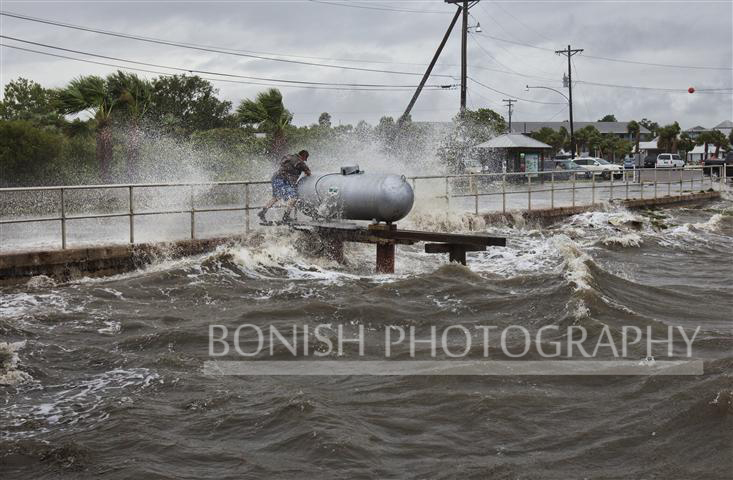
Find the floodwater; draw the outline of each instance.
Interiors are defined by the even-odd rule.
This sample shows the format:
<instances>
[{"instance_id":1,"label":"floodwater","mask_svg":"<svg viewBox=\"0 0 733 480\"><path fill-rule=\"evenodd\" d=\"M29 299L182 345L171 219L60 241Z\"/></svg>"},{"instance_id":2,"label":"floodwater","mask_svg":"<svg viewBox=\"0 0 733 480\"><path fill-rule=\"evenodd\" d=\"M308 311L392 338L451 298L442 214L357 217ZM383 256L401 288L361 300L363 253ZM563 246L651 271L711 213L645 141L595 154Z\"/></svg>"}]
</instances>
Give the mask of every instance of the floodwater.
<instances>
[{"instance_id":1,"label":"floodwater","mask_svg":"<svg viewBox=\"0 0 733 480\"><path fill-rule=\"evenodd\" d=\"M469 268L447 263L445 256L423 254L418 246L399 246L395 275L373 275L373 246L348 246L346 266L315 256L298 235L277 229L202 256L158 262L142 270L104 279L83 279L60 285L44 277L0 290L0 462L2 478L464 478L534 479L601 478L723 479L733 472L733 337L731 317L733 310L733 202L724 199L700 207L633 212L617 209L576 215L550 227L524 224L486 225L483 230L508 237L508 246L468 254ZM420 337L451 325L522 325L532 332L544 326L608 327L616 339L625 325L649 327L663 336L667 326L699 327L691 358L703 361L704 375L679 376L216 376L203 373L209 354L209 324L221 324L233 329L244 323L283 328L342 324L351 332L364 325L371 346L387 326L414 327ZM437 214L413 216L413 227L459 231L468 228L461 217ZM275 348L274 360L293 360L287 348ZM327 359L357 358L353 346ZM365 360L382 360L376 349L367 349ZM628 357L648 361L638 345ZM499 349L490 358L507 360Z\"/></svg>"}]
</instances>

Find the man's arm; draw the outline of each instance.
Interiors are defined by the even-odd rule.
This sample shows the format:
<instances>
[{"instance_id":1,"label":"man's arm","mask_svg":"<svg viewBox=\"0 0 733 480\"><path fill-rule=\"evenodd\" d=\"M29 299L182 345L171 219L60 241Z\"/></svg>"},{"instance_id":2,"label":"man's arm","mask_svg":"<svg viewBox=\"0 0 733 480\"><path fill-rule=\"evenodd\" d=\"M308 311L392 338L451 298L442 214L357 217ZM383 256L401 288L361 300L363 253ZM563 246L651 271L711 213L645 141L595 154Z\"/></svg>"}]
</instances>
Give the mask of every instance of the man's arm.
<instances>
[{"instance_id":1,"label":"man's arm","mask_svg":"<svg viewBox=\"0 0 733 480\"><path fill-rule=\"evenodd\" d=\"M311 172L308 166L307 165L304 161L301 161L300 164L300 168L303 173L307 176L311 176Z\"/></svg>"}]
</instances>

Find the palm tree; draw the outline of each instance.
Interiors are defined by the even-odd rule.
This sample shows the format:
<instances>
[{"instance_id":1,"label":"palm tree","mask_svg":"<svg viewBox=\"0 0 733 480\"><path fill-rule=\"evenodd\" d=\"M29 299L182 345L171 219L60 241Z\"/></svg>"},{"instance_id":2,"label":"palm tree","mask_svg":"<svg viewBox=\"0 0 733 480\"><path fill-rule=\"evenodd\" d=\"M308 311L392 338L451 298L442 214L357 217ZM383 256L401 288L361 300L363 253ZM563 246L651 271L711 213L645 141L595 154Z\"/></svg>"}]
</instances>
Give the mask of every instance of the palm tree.
<instances>
[{"instance_id":1,"label":"palm tree","mask_svg":"<svg viewBox=\"0 0 733 480\"><path fill-rule=\"evenodd\" d=\"M712 134L712 144L716 146L715 155L718 158L721 148L727 149L729 147L729 143L728 139L725 134L718 130L711 131Z\"/></svg>"},{"instance_id":2,"label":"palm tree","mask_svg":"<svg viewBox=\"0 0 733 480\"><path fill-rule=\"evenodd\" d=\"M706 160L708 159L709 145L715 143L715 137L712 131L704 131L699 134L695 140L697 145L704 145L704 155L703 159Z\"/></svg>"},{"instance_id":3,"label":"palm tree","mask_svg":"<svg viewBox=\"0 0 733 480\"><path fill-rule=\"evenodd\" d=\"M676 122L672 123L658 129L658 147L662 150L671 153L675 153L677 145L677 137L681 130L680 125Z\"/></svg>"},{"instance_id":4,"label":"palm tree","mask_svg":"<svg viewBox=\"0 0 733 480\"><path fill-rule=\"evenodd\" d=\"M140 152L141 122L152 104L152 86L150 82L134 74L118 71L106 78L109 91L119 101L118 112L126 117L128 124L128 136L126 162L127 177L128 181L133 181L138 167Z\"/></svg>"},{"instance_id":5,"label":"palm tree","mask_svg":"<svg viewBox=\"0 0 733 480\"><path fill-rule=\"evenodd\" d=\"M76 78L64 88L56 92L56 105L59 112L63 115L71 115L87 111L92 113L96 122L97 148L97 162L99 166L99 172L103 182L110 182L110 165L112 161L112 131L110 127L111 116L119 100L107 89L107 82L101 77L94 75Z\"/></svg>"},{"instance_id":6,"label":"palm tree","mask_svg":"<svg viewBox=\"0 0 733 480\"><path fill-rule=\"evenodd\" d=\"M640 129L641 127L639 123L632 119L627 125L627 132L634 138L636 149L636 153L639 154L640 136Z\"/></svg>"},{"instance_id":7,"label":"palm tree","mask_svg":"<svg viewBox=\"0 0 733 480\"><path fill-rule=\"evenodd\" d=\"M285 137L284 133L285 129L290 123L292 119L292 115L284 106L282 99L282 95L279 90L273 88L258 94L255 100L246 99L242 101L237 109L236 113L239 119L243 124L250 125L256 125L259 130L269 135L271 139L271 153L277 157L283 153L285 146Z\"/></svg>"}]
</instances>

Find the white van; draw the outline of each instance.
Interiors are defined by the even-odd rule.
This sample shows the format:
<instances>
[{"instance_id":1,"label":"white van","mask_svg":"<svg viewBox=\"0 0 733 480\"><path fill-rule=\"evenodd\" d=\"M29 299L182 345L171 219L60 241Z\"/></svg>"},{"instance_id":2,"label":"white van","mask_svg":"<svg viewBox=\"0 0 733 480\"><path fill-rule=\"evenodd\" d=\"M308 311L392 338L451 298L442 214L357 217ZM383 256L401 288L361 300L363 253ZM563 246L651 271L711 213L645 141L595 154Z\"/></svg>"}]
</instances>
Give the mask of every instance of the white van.
<instances>
[{"instance_id":1,"label":"white van","mask_svg":"<svg viewBox=\"0 0 733 480\"><path fill-rule=\"evenodd\" d=\"M685 161L677 154L664 153L657 156L656 165L657 168L669 167L676 168L680 168L685 166Z\"/></svg>"}]
</instances>

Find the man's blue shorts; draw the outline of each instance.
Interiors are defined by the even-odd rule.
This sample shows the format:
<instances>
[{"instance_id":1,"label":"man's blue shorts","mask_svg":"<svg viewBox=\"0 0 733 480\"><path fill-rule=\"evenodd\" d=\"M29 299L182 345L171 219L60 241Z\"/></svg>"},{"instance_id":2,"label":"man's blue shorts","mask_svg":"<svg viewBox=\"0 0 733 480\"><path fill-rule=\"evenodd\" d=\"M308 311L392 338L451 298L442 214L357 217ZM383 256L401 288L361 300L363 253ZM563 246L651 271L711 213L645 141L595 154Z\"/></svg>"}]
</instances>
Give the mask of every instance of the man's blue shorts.
<instances>
[{"instance_id":1,"label":"man's blue shorts","mask_svg":"<svg viewBox=\"0 0 733 480\"><path fill-rule=\"evenodd\" d=\"M278 176L272 177L272 186L273 196L278 199L285 200L289 200L297 195L297 191L295 187L288 182L283 178Z\"/></svg>"}]
</instances>

